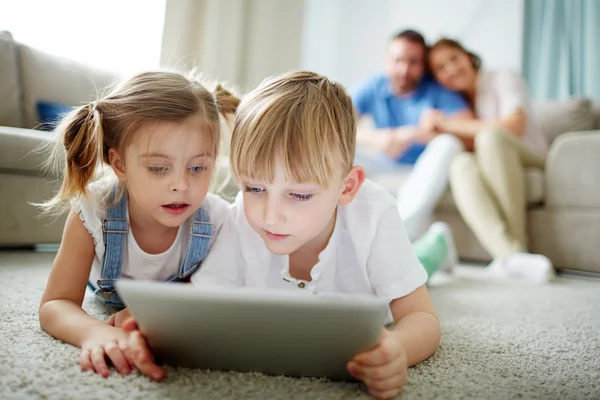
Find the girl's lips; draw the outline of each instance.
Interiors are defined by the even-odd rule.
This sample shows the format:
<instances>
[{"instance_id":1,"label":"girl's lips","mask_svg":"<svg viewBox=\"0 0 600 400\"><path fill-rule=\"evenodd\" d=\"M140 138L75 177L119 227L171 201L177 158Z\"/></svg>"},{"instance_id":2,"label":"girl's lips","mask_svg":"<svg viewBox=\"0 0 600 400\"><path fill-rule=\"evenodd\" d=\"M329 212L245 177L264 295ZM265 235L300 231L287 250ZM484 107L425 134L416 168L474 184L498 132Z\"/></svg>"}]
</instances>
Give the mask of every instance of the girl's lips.
<instances>
[{"instance_id":1,"label":"girl's lips","mask_svg":"<svg viewBox=\"0 0 600 400\"><path fill-rule=\"evenodd\" d=\"M171 204L163 205L162 207L164 211L173 215L179 215L186 212L189 209L190 205L186 203L169 203Z\"/></svg>"},{"instance_id":2,"label":"girl's lips","mask_svg":"<svg viewBox=\"0 0 600 400\"><path fill-rule=\"evenodd\" d=\"M288 235L275 234L268 231L265 231L268 238L271 240L277 241L282 240L290 236Z\"/></svg>"}]
</instances>

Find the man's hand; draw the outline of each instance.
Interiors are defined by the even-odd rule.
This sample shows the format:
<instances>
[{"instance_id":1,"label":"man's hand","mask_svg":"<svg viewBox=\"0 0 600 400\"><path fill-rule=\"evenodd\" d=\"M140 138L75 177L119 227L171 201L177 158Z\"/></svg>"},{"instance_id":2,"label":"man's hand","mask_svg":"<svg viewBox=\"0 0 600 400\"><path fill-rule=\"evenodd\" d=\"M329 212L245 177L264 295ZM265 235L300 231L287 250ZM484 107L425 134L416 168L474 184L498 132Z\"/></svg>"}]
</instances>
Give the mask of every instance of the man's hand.
<instances>
[{"instance_id":1,"label":"man's hand","mask_svg":"<svg viewBox=\"0 0 600 400\"><path fill-rule=\"evenodd\" d=\"M156 381L160 381L164 379L166 375L165 370L154 362L154 358L148 347L146 339L139 330L137 323L134 318L129 318L123 322L123 330L129 333L128 348L131 355L130 358L138 370L145 375Z\"/></svg>"},{"instance_id":2,"label":"man's hand","mask_svg":"<svg viewBox=\"0 0 600 400\"><path fill-rule=\"evenodd\" d=\"M387 131L388 132L382 133L387 136L382 149L388 157L395 160L401 156L415 139L418 135L418 130L416 127L406 126L408 127L392 128Z\"/></svg>"},{"instance_id":3,"label":"man's hand","mask_svg":"<svg viewBox=\"0 0 600 400\"><path fill-rule=\"evenodd\" d=\"M442 122L446 118L443 112L439 110L433 109L429 109L422 112L419 124L419 128L422 132L431 134L438 131Z\"/></svg>"},{"instance_id":4,"label":"man's hand","mask_svg":"<svg viewBox=\"0 0 600 400\"><path fill-rule=\"evenodd\" d=\"M364 382L367 387L369 393L377 399L390 399L398 395L401 391L407 376L408 365L405 351L400 339L393 331L389 332L384 328L382 336L377 346L372 349L359 354L347 364L347 368L350 374L357 379Z\"/></svg>"}]
</instances>

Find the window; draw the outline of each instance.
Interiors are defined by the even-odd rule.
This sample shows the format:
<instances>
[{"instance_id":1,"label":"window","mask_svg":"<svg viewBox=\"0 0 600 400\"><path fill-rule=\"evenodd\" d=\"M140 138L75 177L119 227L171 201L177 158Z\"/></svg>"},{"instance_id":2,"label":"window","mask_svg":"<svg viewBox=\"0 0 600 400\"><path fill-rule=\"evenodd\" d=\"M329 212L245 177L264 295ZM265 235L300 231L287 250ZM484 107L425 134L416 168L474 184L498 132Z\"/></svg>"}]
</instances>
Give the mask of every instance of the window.
<instances>
[{"instance_id":1,"label":"window","mask_svg":"<svg viewBox=\"0 0 600 400\"><path fill-rule=\"evenodd\" d=\"M77 60L86 64L123 73L158 67L160 63L161 47L165 12L166 0L96 0L54 0L50 1L38 0L0 0L0 30L9 30L16 41L39 49L45 52Z\"/></svg>"}]
</instances>

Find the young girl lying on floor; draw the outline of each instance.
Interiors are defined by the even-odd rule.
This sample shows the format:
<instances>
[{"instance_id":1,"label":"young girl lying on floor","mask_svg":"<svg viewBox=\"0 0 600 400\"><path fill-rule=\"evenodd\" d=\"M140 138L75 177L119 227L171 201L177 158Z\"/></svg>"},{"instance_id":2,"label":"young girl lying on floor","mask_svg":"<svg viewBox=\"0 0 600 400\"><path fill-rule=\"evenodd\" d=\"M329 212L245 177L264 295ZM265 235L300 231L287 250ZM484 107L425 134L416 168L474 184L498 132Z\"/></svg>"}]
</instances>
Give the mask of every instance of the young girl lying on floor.
<instances>
[{"instance_id":1,"label":"young girl lying on floor","mask_svg":"<svg viewBox=\"0 0 600 400\"><path fill-rule=\"evenodd\" d=\"M112 316L107 323L92 318L81 307L87 285L109 306L123 307L114 287L115 281L120 278L172 281L188 279L206 255L216 233L228 213L228 203L214 195L207 194L220 144L219 113L234 113L239 100L218 85L214 95L197 82L176 73L164 72L148 72L133 76L104 97L70 112L57 129L57 149L52 160L64 163L64 177L58 194L43 206L47 212L56 213L70 209L60 248L52 268L39 310L40 326L54 337L81 348L80 363L84 370L92 370L104 376L109 375L107 357L122 375L131 372L133 364L127 348L127 334L119 327L121 320ZM101 169L111 173L99 179ZM118 313L119 318L126 318L127 312Z\"/></svg>"}]
</instances>

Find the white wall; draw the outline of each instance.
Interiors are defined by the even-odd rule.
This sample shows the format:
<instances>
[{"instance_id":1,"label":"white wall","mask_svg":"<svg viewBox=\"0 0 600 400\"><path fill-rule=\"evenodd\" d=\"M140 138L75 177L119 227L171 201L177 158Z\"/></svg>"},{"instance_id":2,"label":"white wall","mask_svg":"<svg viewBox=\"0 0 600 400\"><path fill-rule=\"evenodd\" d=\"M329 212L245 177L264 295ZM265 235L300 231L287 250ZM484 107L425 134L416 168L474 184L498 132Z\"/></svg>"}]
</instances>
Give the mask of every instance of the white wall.
<instances>
[{"instance_id":1,"label":"white wall","mask_svg":"<svg viewBox=\"0 0 600 400\"><path fill-rule=\"evenodd\" d=\"M322 73L351 87L370 75L382 71L386 45L392 34L403 29L410 28L420 31L428 42L433 42L443 35L458 39L468 48L481 56L485 66L490 68L505 67L521 70L524 0L327 0L306 0L303 37L301 67Z\"/></svg>"}]
</instances>

